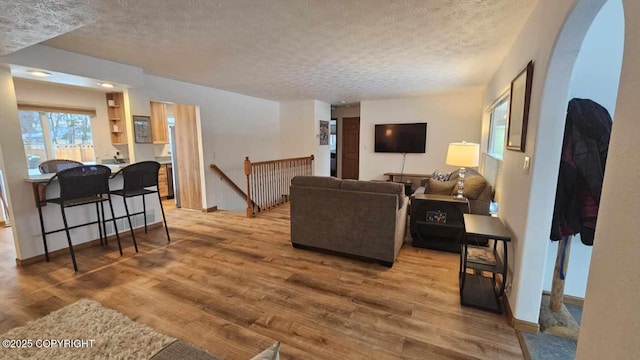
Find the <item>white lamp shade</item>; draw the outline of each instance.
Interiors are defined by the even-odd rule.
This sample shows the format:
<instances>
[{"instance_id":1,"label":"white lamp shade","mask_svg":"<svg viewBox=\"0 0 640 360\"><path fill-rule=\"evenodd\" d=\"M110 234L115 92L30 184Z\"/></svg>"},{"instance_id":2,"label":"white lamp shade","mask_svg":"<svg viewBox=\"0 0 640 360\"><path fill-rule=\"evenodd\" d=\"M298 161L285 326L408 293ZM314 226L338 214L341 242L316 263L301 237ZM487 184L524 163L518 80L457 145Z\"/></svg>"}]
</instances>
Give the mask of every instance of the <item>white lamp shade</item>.
<instances>
[{"instance_id":1,"label":"white lamp shade","mask_svg":"<svg viewBox=\"0 0 640 360\"><path fill-rule=\"evenodd\" d=\"M480 146L476 143L461 142L459 143L450 143L448 149L446 160L446 164L449 165L459 167L475 167L479 166L479 150Z\"/></svg>"}]
</instances>

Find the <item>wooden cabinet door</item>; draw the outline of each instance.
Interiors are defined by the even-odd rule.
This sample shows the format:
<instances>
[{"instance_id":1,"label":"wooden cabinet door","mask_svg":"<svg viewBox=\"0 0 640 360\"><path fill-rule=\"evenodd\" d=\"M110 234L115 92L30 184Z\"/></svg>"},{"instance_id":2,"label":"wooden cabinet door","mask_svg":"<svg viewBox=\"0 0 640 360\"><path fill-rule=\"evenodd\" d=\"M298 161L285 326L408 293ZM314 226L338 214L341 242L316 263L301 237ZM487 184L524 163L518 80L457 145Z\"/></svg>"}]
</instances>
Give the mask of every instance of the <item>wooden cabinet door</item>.
<instances>
[{"instance_id":1,"label":"wooden cabinet door","mask_svg":"<svg viewBox=\"0 0 640 360\"><path fill-rule=\"evenodd\" d=\"M152 139L153 143L164 144L169 143L168 128L166 107L165 103L150 101L151 115L151 121Z\"/></svg>"},{"instance_id":2,"label":"wooden cabinet door","mask_svg":"<svg viewBox=\"0 0 640 360\"><path fill-rule=\"evenodd\" d=\"M183 209L202 210L201 172L198 142L197 120L196 113L196 107L192 105L175 104L173 108L175 121L175 142L176 152L174 155L177 159L177 167L173 171L177 171L178 183L178 188L181 206Z\"/></svg>"}]
</instances>

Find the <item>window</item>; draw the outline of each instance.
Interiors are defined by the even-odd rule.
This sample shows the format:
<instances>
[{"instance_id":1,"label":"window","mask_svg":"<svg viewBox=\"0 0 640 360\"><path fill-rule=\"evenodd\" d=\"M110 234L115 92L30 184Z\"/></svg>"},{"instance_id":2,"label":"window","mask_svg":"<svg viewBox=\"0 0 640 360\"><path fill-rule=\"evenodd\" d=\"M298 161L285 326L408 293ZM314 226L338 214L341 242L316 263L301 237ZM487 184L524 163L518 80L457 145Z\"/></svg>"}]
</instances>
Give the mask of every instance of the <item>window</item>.
<instances>
[{"instance_id":1,"label":"window","mask_svg":"<svg viewBox=\"0 0 640 360\"><path fill-rule=\"evenodd\" d=\"M502 159L505 145L506 127L509 102L508 96L500 99L490 111L490 129L487 153L492 156L498 159Z\"/></svg>"},{"instance_id":2,"label":"window","mask_svg":"<svg viewBox=\"0 0 640 360\"><path fill-rule=\"evenodd\" d=\"M95 161L95 155L91 125L91 118L89 114L55 112L28 110L20 110L19 115L22 133L22 138L27 159L26 159L30 175L39 173L38 166L41 162L51 159L68 159L83 162Z\"/></svg>"}]
</instances>

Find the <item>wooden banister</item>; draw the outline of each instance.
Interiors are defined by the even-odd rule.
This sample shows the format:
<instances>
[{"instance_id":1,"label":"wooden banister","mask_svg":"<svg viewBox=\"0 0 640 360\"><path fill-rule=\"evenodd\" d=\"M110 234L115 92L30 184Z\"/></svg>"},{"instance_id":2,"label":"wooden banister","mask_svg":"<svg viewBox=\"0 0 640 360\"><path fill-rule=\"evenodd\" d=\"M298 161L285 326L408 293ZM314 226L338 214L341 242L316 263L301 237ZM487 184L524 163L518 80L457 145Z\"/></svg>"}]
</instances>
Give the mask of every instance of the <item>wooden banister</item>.
<instances>
[{"instance_id":1,"label":"wooden banister","mask_svg":"<svg viewBox=\"0 0 640 360\"><path fill-rule=\"evenodd\" d=\"M247 181L247 189L246 193L247 207L246 211L247 217L252 217L256 215L256 211L261 212L274 208L289 201L289 188L292 178L296 176L313 174L313 165L314 156L302 157L255 162L251 162L248 156L244 161L244 170Z\"/></svg>"},{"instance_id":2,"label":"wooden banister","mask_svg":"<svg viewBox=\"0 0 640 360\"><path fill-rule=\"evenodd\" d=\"M218 166L214 164L210 164L210 168L211 168L219 174L234 190L239 195L244 198L247 198L249 195L242 190L239 186L235 184L232 179L227 176ZM251 201L250 205L256 206L258 205Z\"/></svg>"}]
</instances>

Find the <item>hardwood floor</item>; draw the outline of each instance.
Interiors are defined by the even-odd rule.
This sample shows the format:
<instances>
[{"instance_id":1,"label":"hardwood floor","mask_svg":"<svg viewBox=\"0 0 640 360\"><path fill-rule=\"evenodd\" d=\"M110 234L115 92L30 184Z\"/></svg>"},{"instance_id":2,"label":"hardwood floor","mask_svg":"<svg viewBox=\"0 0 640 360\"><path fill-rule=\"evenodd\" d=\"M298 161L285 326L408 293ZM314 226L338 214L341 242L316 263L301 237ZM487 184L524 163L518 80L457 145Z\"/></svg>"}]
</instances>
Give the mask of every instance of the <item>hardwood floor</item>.
<instances>
[{"instance_id":1,"label":"hardwood floor","mask_svg":"<svg viewBox=\"0 0 640 360\"><path fill-rule=\"evenodd\" d=\"M178 338L228 359L248 359L277 340L282 342L282 359L522 359L522 353L514 331L505 317L459 306L458 275L458 255L404 246L392 269L373 263L291 248L289 234L289 208L283 207L254 219L246 219L243 214L225 212L203 213L167 207L167 213L172 242L168 245L162 227L137 236L140 252L135 254L129 237L123 238L125 256L119 257L115 241L111 241L108 248L95 247L81 250L76 255L80 272L74 275L68 255L17 269L10 230L0 228L0 334L83 298L91 298L163 333Z\"/></svg>"}]
</instances>

